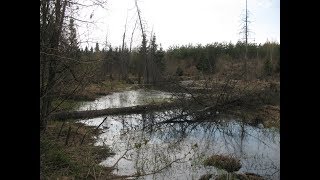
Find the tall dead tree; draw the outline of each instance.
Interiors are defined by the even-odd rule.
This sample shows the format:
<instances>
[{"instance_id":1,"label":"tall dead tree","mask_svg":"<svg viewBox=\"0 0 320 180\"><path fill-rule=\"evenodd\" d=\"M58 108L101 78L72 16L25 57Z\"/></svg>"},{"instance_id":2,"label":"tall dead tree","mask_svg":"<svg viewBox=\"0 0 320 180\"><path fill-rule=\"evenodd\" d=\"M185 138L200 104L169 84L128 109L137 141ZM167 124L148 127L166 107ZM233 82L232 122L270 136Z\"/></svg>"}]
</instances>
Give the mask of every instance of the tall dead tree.
<instances>
[{"instance_id":1,"label":"tall dead tree","mask_svg":"<svg viewBox=\"0 0 320 180\"><path fill-rule=\"evenodd\" d=\"M148 62L147 53L147 44L146 35L144 31L144 27L143 26L139 7L138 6L137 0L135 0L135 5L137 10L140 26L141 31L142 35L142 44L140 49L140 53L142 58L142 60L144 63L144 82L145 84L149 84L150 83L149 76ZM138 75L139 77L140 80L140 75Z\"/></svg>"},{"instance_id":2,"label":"tall dead tree","mask_svg":"<svg viewBox=\"0 0 320 180\"><path fill-rule=\"evenodd\" d=\"M248 15L247 4L247 0L246 1L246 6L245 21L245 36L246 50L246 57L247 55L247 50L248 36Z\"/></svg>"},{"instance_id":3,"label":"tall dead tree","mask_svg":"<svg viewBox=\"0 0 320 180\"><path fill-rule=\"evenodd\" d=\"M248 46L247 48L248 44L248 39L250 31L248 27L249 22L250 24L248 11L247 4L247 0L246 1L246 5L244 18L242 18L242 25L243 23L241 34L242 32L244 36L243 38L245 42L245 53L244 62L245 60L244 65L244 71L245 79L247 79L247 64L248 56L247 58Z\"/></svg>"},{"instance_id":4,"label":"tall dead tree","mask_svg":"<svg viewBox=\"0 0 320 180\"><path fill-rule=\"evenodd\" d=\"M120 56L120 72L122 76L122 80L123 80L127 81L128 79L128 52L126 48L125 50L125 42L126 32L127 24L127 20L128 16L126 19L125 27L124 25L124 31L122 39L122 44Z\"/></svg>"},{"instance_id":5,"label":"tall dead tree","mask_svg":"<svg viewBox=\"0 0 320 180\"><path fill-rule=\"evenodd\" d=\"M247 79L247 51L248 35L248 17L247 4L247 0L246 1L246 6L245 21L245 48L246 46L245 55L245 79Z\"/></svg>"},{"instance_id":6,"label":"tall dead tree","mask_svg":"<svg viewBox=\"0 0 320 180\"><path fill-rule=\"evenodd\" d=\"M138 22L136 21L131 35L130 42L130 46L129 51L131 54L132 48L133 37L136 27L136 26Z\"/></svg>"},{"instance_id":7,"label":"tall dead tree","mask_svg":"<svg viewBox=\"0 0 320 180\"><path fill-rule=\"evenodd\" d=\"M127 14L126 22L124 26L124 31L122 37L122 43L121 50L119 50L120 52L120 71L119 76L119 78L121 73L121 79L123 80L127 80L128 78L127 62L127 58L125 50L125 43L127 28L127 24L128 16Z\"/></svg>"}]
</instances>

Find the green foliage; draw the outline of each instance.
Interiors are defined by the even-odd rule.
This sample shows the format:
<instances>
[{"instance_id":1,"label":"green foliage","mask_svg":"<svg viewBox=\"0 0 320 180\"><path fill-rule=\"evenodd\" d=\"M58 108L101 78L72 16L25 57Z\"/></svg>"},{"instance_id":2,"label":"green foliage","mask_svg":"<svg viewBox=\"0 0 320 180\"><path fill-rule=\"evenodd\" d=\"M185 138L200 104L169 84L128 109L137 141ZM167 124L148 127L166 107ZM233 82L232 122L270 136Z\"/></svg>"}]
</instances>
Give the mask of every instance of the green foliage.
<instances>
[{"instance_id":1,"label":"green foliage","mask_svg":"<svg viewBox=\"0 0 320 180\"><path fill-rule=\"evenodd\" d=\"M78 44L76 28L75 27L74 20L72 19L70 19L69 26L69 30L67 40L68 40L67 47L67 52L71 58L79 59L81 54L80 53L79 44Z\"/></svg>"},{"instance_id":2,"label":"green foliage","mask_svg":"<svg viewBox=\"0 0 320 180\"><path fill-rule=\"evenodd\" d=\"M124 71L138 77L138 82L143 76L145 79L145 67L149 68L148 74L150 83L160 80L167 69L169 72L176 73L176 75L182 74L188 74L191 72L201 72L207 74L212 74L220 71L219 67L223 67L224 61L233 62L238 61L243 59L246 47L244 43L239 41L235 44L229 43L215 43L204 45L194 45L190 44L185 46L179 46L171 47L165 51L156 43L156 37L154 34L148 42L145 36L142 40L142 45L138 48L134 48L130 52L126 49L122 50L116 47L106 47L105 51L93 52L93 48L91 46L91 54L87 46L82 54L85 59L94 60L102 59L101 64L95 63L96 64L94 68L99 70L102 78L110 77L111 81L123 74L123 68L129 68ZM280 45L273 42L267 42L264 44L259 44L249 43L247 47L248 49L248 58L254 60L259 59L263 60L267 59L271 59L271 62L266 62L266 68L262 70L264 74L270 74L280 71ZM173 65L173 68L166 69L166 65ZM191 66L195 70L191 71ZM145 65L146 61L149 65ZM177 69L178 65L181 68ZM92 73L97 74L97 72L93 72ZM126 60L125 64L122 63ZM219 60L220 64L217 64Z\"/></svg>"},{"instance_id":3,"label":"green foliage","mask_svg":"<svg viewBox=\"0 0 320 180\"><path fill-rule=\"evenodd\" d=\"M64 152L63 147L52 142L48 140L41 140L40 143L40 152L42 165L43 171L48 172L50 172L62 169L62 168L66 168L70 166L72 164L71 159L68 155L68 154Z\"/></svg>"},{"instance_id":4,"label":"green foliage","mask_svg":"<svg viewBox=\"0 0 320 180\"><path fill-rule=\"evenodd\" d=\"M97 41L95 48L95 52L99 52L100 51L98 42Z\"/></svg>"},{"instance_id":5,"label":"green foliage","mask_svg":"<svg viewBox=\"0 0 320 180\"><path fill-rule=\"evenodd\" d=\"M217 72L221 72L220 68L226 67L224 61L232 63L236 61L242 61L246 47L244 43L239 41L235 44L229 43L215 43L204 45L188 45L171 47L165 51L156 43L156 37L154 34L148 42L145 36L143 37L141 46L133 49L129 53L128 49L124 49L124 51L116 47L106 47L104 51L94 52L92 47L90 52L87 46L83 52L81 59L95 60L102 59L100 64L97 62L91 69L99 70L91 73L101 76L100 80L105 80L108 76L112 81L125 73L129 73L134 76L138 76L138 83L143 76L145 79L145 68L148 67L149 82L155 82L161 79L166 70L177 75L190 74L190 72L201 72L207 74L212 74ZM247 47L248 49L248 58L252 59L251 63L257 59L263 60L270 59L270 62L265 62L265 65L261 69L263 74L269 75L280 70L280 47L279 43L269 42L262 44L249 43ZM96 51L98 50L98 44L96 44ZM167 65L172 65L172 68L165 66ZM123 68L127 68L124 73ZM145 65L146 61L149 65Z\"/></svg>"},{"instance_id":6,"label":"green foliage","mask_svg":"<svg viewBox=\"0 0 320 180\"><path fill-rule=\"evenodd\" d=\"M165 68L164 59L165 53L162 48L161 46L159 50L158 48L158 44L156 42L156 37L157 36L153 35L151 40L150 43L148 50L149 53L154 62L156 67L156 72L157 70L159 74L162 74L164 72Z\"/></svg>"},{"instance_id":7,"label":"green foliage","mask_svg":"<svg viewBox=\"0 0 320 180\"><path fill-rule=\"evenodd\" d=\"M186 46L177 46L171 47L167 50L167 54L169 58L181 59L192 58L196 61L203 59L201 57L204 53L210 60L213 56L216 60L224 55L230 55L234 59L239 59L244 57L244 53L246 48L244 43L239 41L234 45L231 43L220 43L208 44L205 46L198 45L196 46L190 44ZM258 53L260 58L264 59L270 57L271 52L274 59L281 57L280 56L280 44L273 42L267 42L263 45L259 44L249 43L247 49L248 47L248 58L251 59L256 58ZM272 47L272 53L270 50Z\"/></svg>"},{"instance_id":8,"label":"green foliage","mask_svg":"<svg viewBox=\"0 0 320 180\"><path fill-rule=\"evenodd\" d=\"M81 104L81 102L75 100L67 99L62 100L60 99L54 99L52 103L53 107L57 107L58 112L59 111L61 110L65 111L70 110L74 110L78 108Z\"/></svg>"},{"instance_id":9,"label":"green foliage","mask_svg":"<svg viewBox=\"0 0 320 180\"><path fill-rule=\"evenodd\" d=\"M87 55L88 55L89 51L87 45L85 48L84 54Z\"/></svg>"},{"instance_id":10,"label":"green foliage","mask_svg":"<svg viewBox=\"0 0 320 180\"><path fill-rule=\"evenodd\" d=\"M216 67L218 59L223 60L227 59L233 61L238 61L243 59L246 51L246 46L244 42L239 41L235 44L229 43L219 43L207 44L206 46L198 45L195 46L190 44L186 46L177 46L171 47L167 50L166 55L168 61L177 61L177 64L182 64L178 61L186 61L190 59L194 60L191 64L196 66L197 70L201 71L204 73L213 73L217 72L217 67ZM272 59L271 64L277 64L273 62L277 62L280 61L280 44L273 42L267 42L263 44L248 43L247 48L247 57L252 60L261 59ZM272 69L279 73L280 68L276 67Z\"/></svg>"},{"instance_id":11,"label":"green foliage","mask_svg":"<svg viewBox=\"0 0 320 180\"><path fill-rule=\"evenodd\" d=\"M129 63L129 67L130 67L129 69L130 73L134 74L132 75L136 75L142 70L139 70L143 68L141 68L142 66L142 60L140 55L138 51L136 50L135 50L131 52L131 61Z\"/></svg>"},{"instance_id":12,"label":"green foliage","mask_svg":"<svg viewBox=\"0 0 320 180\"><path fill-rule=\"evenodd\" d=\"M211 72L212 74L213 70L213 69L215 65L215 59L213 53L208 52L207 54L201 53L199 58L198 60L198 64L196 66L199 71L206 72Z\"/></svg>"},{"instance_id":13,"label":"green foliage","mask_svg":"<svg viewBox=\"0 0 320 180\"><path fill-rule=\"evenodd\" d=\"M155 61L156 65L159 70L161 74L165 71L165 66L164 59L165 53L161 47L160 49L156 51L155 56Z\"/></svg>"}]
</instances>

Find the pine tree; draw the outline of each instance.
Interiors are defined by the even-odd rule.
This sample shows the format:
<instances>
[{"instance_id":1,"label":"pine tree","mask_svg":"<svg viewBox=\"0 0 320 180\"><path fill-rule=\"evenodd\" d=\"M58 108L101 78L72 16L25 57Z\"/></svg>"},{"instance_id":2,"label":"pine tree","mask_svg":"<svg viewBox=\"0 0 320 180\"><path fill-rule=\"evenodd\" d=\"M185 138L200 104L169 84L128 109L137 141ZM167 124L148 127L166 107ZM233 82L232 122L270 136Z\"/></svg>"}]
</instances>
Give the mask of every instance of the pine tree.
<instances>
[{"instance_id":1,"label":"pine tree","mask_svg":"<svg viewBox=\"0 0 320 180\"><path fill-rule=\"evenodd\" d=\"M71 58L80 58L78 43L77 38L77 34L73 19L71 19L70 18L69 27L68 45L69 45L68 51Z\"/></svg>"},{"instance_id":2,"label":"pine tree","mask_svg":"<svg viewBox=\"0 0 320 180\"><path fill-rule=\"evenodd\" d=\"M87 45L85 48L85 54L88 55L89 51Z\"/></svg>"},{"instance_id":3,"label":"pine tree","mask_svg":"<svg viewBox=\"0 0 320 180\"><path fill-rule=\"evenodd\" d=\"M95 48L95 52L99 52L100 50L99 49L99 45L97 41Z\"/></svg>"}]
</instances>

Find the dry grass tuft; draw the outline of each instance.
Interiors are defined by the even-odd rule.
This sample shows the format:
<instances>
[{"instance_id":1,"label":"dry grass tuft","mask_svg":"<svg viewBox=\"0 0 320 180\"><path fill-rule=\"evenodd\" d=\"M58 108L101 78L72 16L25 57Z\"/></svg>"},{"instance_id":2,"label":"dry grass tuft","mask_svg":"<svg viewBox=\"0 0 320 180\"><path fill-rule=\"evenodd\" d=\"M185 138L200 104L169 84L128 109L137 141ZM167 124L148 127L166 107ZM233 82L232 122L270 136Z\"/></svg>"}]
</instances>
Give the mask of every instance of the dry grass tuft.
<instances>
[{"instance_id":1,"label":"dry grass tuft","mask_svg":"<svg viewBox=\"0 0 320 180\"><path fill-rule=\"evenodd\" d=\"M233 157L224 155L212 155L204 161L204 165L207 166L214 166L217 168L225 170L228 172L234 172L239 170L242 166L239 160Z\"/></svg>"}]
</instances>

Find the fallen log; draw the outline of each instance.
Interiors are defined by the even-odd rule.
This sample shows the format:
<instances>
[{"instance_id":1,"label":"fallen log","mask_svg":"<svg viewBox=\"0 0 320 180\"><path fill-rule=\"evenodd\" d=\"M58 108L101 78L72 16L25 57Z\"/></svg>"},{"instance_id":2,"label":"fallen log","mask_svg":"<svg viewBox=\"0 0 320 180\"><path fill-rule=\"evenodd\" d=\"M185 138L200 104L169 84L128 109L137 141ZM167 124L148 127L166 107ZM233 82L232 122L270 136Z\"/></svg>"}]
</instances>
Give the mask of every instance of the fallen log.
<instances>
[{"instance_id":1,"label":"fallen log","mask_svg":"<svg viewBox=\"0 0 320 180\"><path fill-rule=\"evenodd\" d=\"M258 94L261 92L252 92L242 95L237 94L233 94L226 96L228 94L218 94L216 98L218 98L217 102L213 103L209 103L203 104L202 102L206 101L205 99L201 100L201 98L192 96L193 98L186 99L186 101L177 101L169 103L154 104L142 105L127 107L116 108L112 108L97 110L73 111L65 111L52 113L48 118L56 120L77 119L93 118L97 117L111 115L117 115L138 114L157 111L167 110L180 107L179 108L183 107L188 109L191 103L195 103L204 109L197 110L200 112L191 112L194 113L200 114L209 110L208 108L217 110L221 109L225 109L230 106L251 105L257 106L259 104L252 104L255 103L260 103ZM167 120L163 123L168 122ZM172 121L172 119L168 121Z\"/></svg>"},{"instance_id":2,"label":"fallen log","mask_svg":"<svg viewBox=\"0 0 320 180\"><path fill-rule=\"evenodd\" d=\"M120 115L137 114L168 109L175 107L177 107L177 103L166 103L162 104L157 104L141 105L128 107L116 108L112 108L97 110L74 111L64 111L52 113L50 116L50 119L58 120L75 119L93 118L108 115Z\"/></svg>"}]
</instances>

